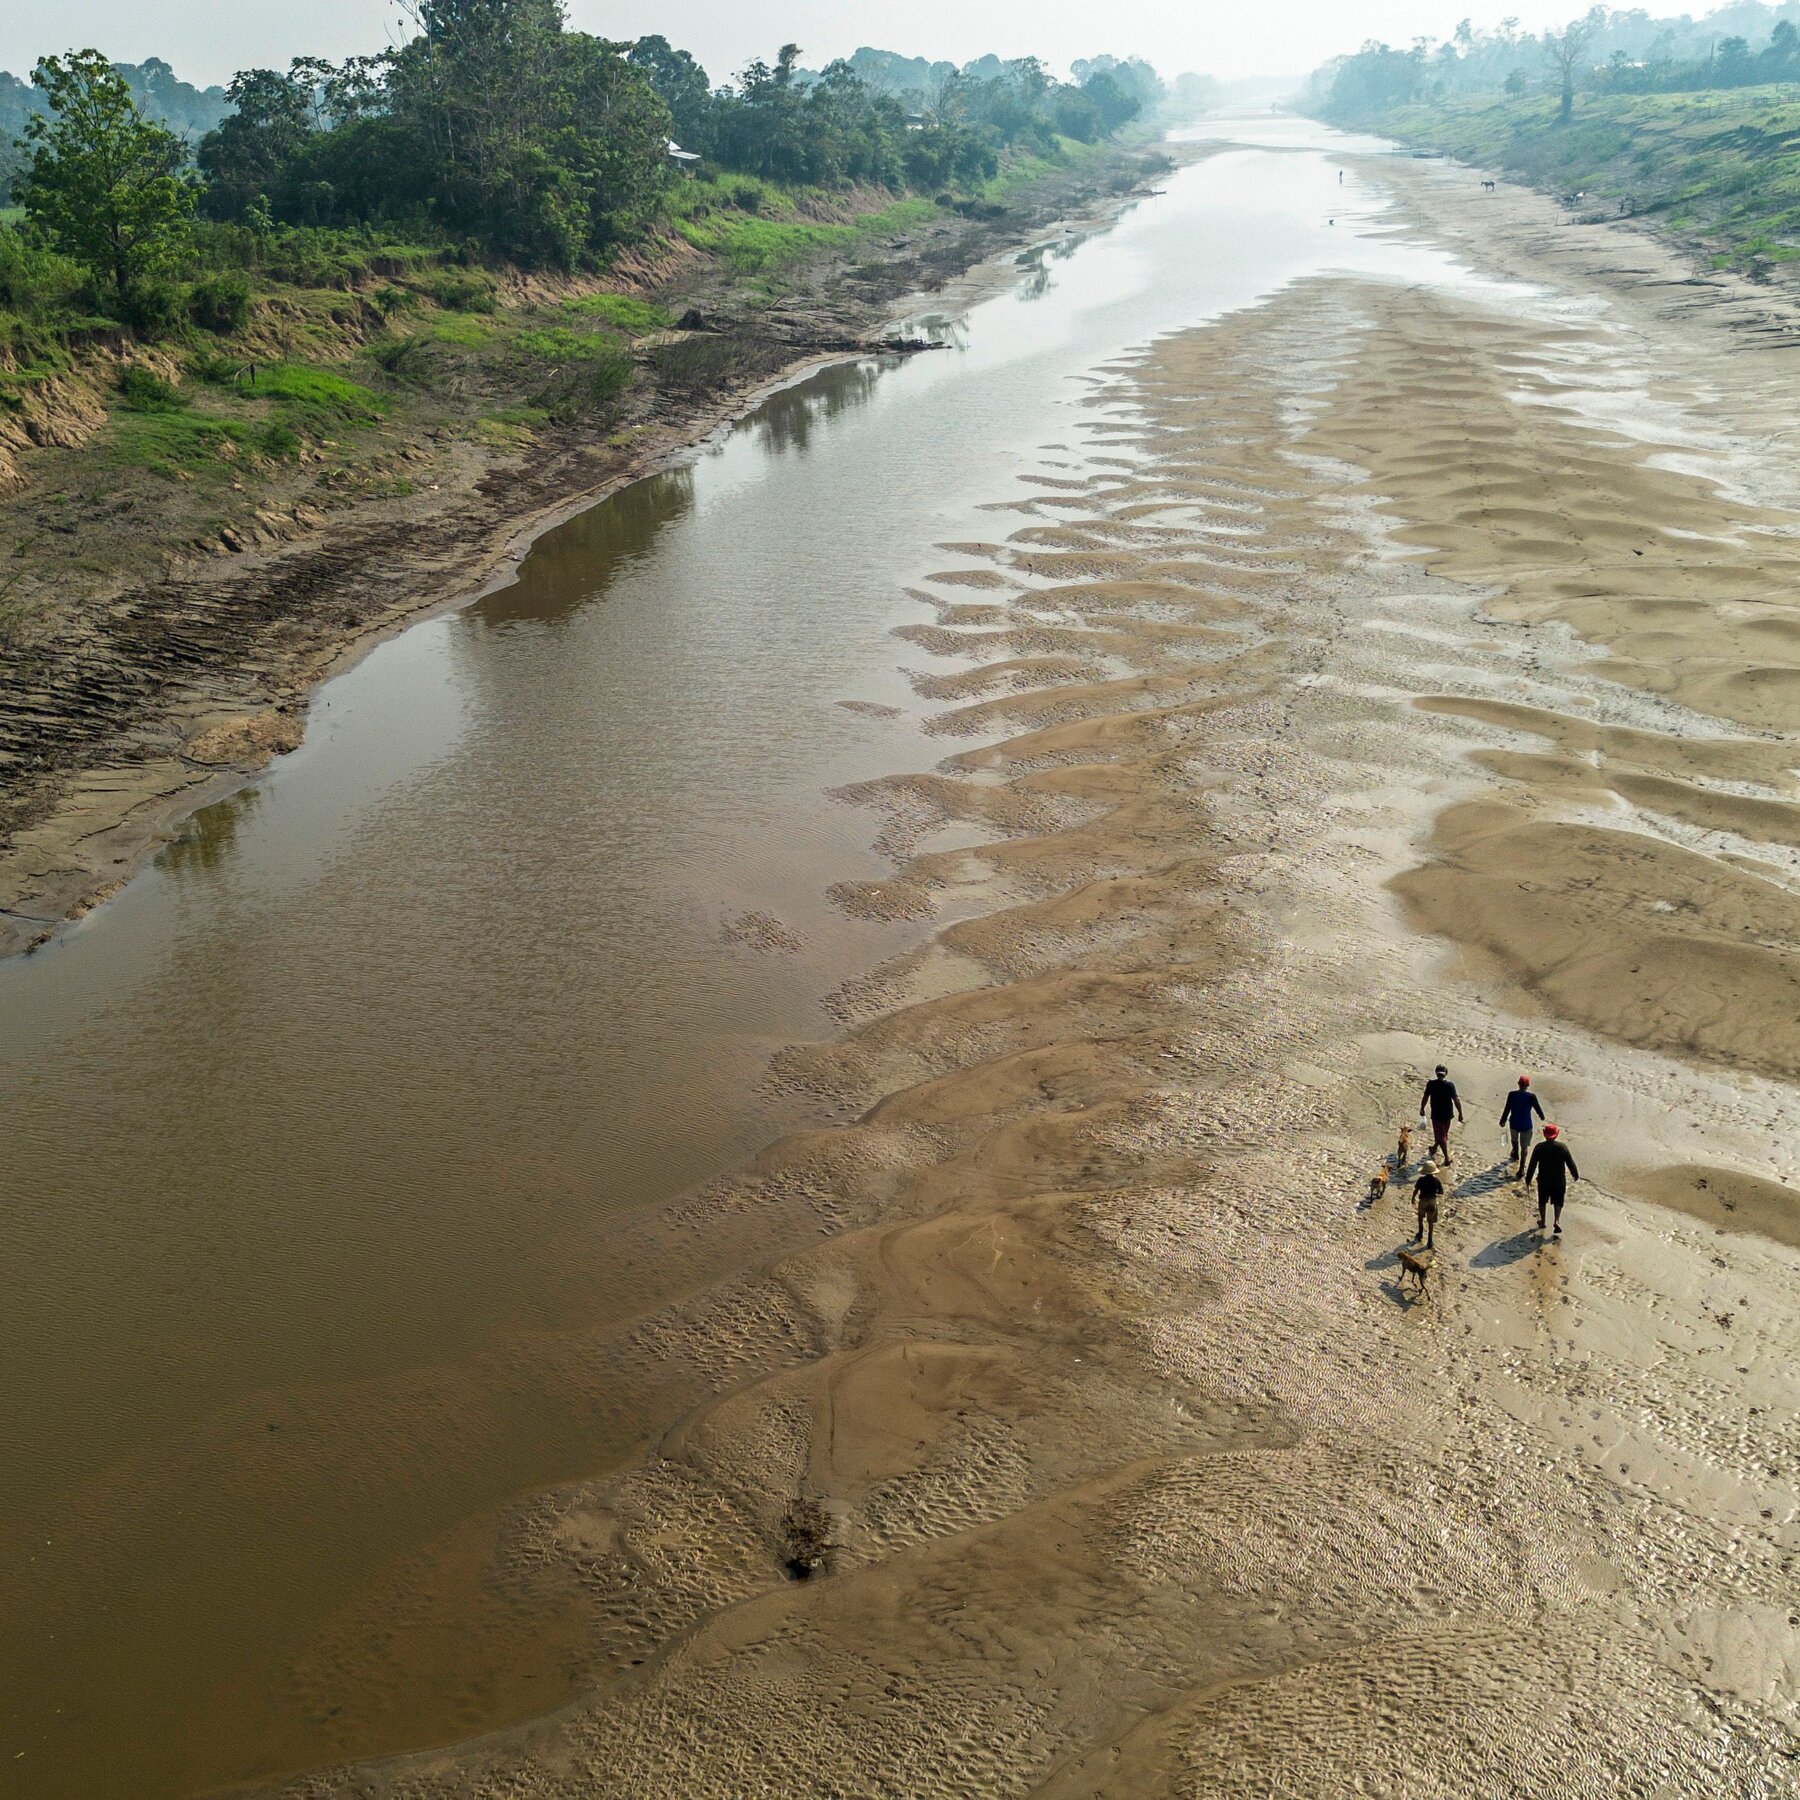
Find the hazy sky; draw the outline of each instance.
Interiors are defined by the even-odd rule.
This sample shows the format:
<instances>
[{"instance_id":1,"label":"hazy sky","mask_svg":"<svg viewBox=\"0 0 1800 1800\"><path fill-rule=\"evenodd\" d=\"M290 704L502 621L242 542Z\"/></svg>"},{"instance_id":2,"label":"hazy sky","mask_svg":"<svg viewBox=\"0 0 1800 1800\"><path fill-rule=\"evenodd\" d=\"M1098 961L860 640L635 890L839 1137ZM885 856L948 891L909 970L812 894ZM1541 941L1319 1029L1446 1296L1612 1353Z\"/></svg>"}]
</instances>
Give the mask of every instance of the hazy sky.
<instances>
[{"instance_id":1,"label":"hazy sky","mask_svg":"<svg viewBox=\"0 0 1800 1800\"><path fill-rule=\"evenodd\" d=\"M991 50L1003 55L1038 54L1061 69L1075 56L1142 53L1168 75L1190 68L1227 75L1303 71L1373 35L1401 45L1420 33L1446 37L1465 13L1484 25L1513 14L1530 30L1585 12L1585 0L1499 0L1243 0L1085 0L840 0L569 0L571 21L582 28L623 39L657 31L696 54L719 82L758 53L768 57L782 41L798 41L812 67L866 43L912 55L964 60ZM185 78L203 84L227 80L239 67L284 64L294 54L341 56L380 49L402 32L397 0L0 0L0 66L24 75L39 55L92 44L120 62L161 55ZM1652 12L1708 11L1707 0L1671 0Z\"/></svg>"}]
</instances>

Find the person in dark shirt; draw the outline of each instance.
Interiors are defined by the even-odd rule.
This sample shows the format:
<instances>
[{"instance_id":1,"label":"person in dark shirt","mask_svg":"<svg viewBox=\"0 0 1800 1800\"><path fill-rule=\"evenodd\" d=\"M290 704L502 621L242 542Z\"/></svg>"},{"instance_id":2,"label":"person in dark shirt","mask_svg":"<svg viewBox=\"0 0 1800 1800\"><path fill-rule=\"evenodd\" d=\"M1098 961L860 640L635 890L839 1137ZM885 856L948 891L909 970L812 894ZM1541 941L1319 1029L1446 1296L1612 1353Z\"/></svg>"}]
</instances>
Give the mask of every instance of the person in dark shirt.
<instances>
[{"instance_id":1,"label":"person in dark shirt","mask_svg":"<svg viewBox=\"0 0 1800 1800\"><path fill-rule=\"evenodd\" d=\"M1532 1151L1525 1178L1528 1187L1536 1180L1538 1197L1538 1230L1542 1233L1546 1222L1546 1208L1553 1208L1555 1223L1553 1236L1561 1236L1560 1221L1566 1195L1566 1180L1580 1180L1573 1155L1560 1140L1560 1127L1546 1122L1543 1141Z\"/></svg>"},{"instance_id":2,"label":"person in dark shirt","mask_svg":"<svg viewBox=\"0 0 1800 1800\"><path fill-rule=\"evenodd\" d=\"M1435 1225L1439 1215L1439 1202L1444 1192L1444 1186L1438 1176L1435 1164L1427 1159L1414 1185L1413 1194L1417 1210L1418 1226L1414 1241L1423 1240L1426 1248L1433 1248Z\"/></svg>"},{"instance_id":3,"label":"person in dark shirt","mask_svg":"<svg viewBox=\"0 0 1800 1800\"><path fill-rule=\"evenodd\" d=\"M1452 1118L1462 1123L1463 1114L1456 1088L1448 1079L1446 1067L1438 1065L1433 1079L1425 1083L1419 1108L1421 1120L1430 1113L1433 1137L1433 1152L1444 1165L1452 1161L1448 1140Z\"/></svg>"},{"instance_id":4,"label":"person in dark shirt","mask_svg":"<svg viewBox=\"0 0 1800 1800\"><path fill-rule=\"evenodd\" d=\"M1523 1179L1533 1133L1533 1114L1540 1120L1545 1116L1537 1096L1530 1091L1530 1076L1521 1074L1516 1088L1504 1100L1499 1122L1508 1129L1510 1136L1510 1161L1517 1164L1516 1174Z\"/></svg>"}]
</instances>

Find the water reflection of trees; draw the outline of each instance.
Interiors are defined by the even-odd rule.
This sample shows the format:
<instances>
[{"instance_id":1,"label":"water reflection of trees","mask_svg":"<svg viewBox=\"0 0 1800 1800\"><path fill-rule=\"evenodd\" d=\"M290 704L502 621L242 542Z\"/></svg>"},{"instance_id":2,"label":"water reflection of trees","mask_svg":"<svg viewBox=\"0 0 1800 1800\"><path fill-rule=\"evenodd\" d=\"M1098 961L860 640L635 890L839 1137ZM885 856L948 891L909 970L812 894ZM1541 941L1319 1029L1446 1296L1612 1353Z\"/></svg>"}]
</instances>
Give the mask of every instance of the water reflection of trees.
<instances>
[{"instance_id":1,"label":"water reflection of trees","mask_svg":"<svg viewBox=\"0 0 1800 1800\"><path fill-rule=\"evenodd\" d=\"M1015 292L1018 298L1029 301L1045 297L1053 286L1053 264L1071 258L1093 233L1072 233L1051 243L1035 247L1020 258L1020 266L1026 271Z\"/></svg>"},{"instance_id":2,"label":"water reflection of trees","mask_svg":"<svg viewBox=\"0 0 1800 1800\"><path fill-rule=\"evenodd\" d=\"M648 556L663 532L694 510L694 470L679 467L641 479L547 533L531 548L514 583L495 591L462 615L472 629L494 629L521 623L554 624L564 622ZM772 455L807 451L813 431L871 398L885 361L872 358L833 366L769 397L744 422L759 448Z\"/></svg>"},{"instance_id":3,"label":"water reflection of trees","mask_svg":"<svg viewBox=\"0 0 1800 1800\"><path fill-rule=\"evenodd\" d=\"M814 429L869 401L882 374L884 361L872 358L833 366L769 397L747 421L760 447L774 454L807 451Z\"/></svg>"},{"instance_id":4,"label":"water reflection of trees","mask_svg":"<svg viewBox=\"0 0 1800 1800\"><path fill-rule=\"evenodd\" d=\"M185 824L180 835L166 844L156 857L157 867L177 877L216 871L234 851L240 829L262 803L263 793L258 787L246 787L195 813Z\"/></svg>"},{"instance_id":5,"label":"water reflection of trees","mask_svg":"<svg viewBox=\"0 0 1800 1800\"><path fill-rule=\"evenodd\" d=\"M556 623L568 619L584 602L605 591L613 581L643 559L668 527L691 512L694 504L693 470L679 467L638 480L544 535L531 548L514 583L491 594L464 615L479 627L496 628L523 622Z\"/></svg>"}]
</instances>

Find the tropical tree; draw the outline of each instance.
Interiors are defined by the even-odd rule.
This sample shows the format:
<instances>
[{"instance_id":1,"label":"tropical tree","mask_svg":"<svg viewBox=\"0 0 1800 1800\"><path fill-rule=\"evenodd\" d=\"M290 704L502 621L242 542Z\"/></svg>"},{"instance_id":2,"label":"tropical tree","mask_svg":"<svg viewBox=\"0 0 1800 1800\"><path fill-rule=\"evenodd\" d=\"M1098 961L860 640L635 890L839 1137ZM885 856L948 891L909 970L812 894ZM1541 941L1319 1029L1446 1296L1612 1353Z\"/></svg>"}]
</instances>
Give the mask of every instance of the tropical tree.
<instances>
[{"instance_id":1,"label":"tropical tree","mask_svg":"<svg viewBox=\"0 0 1800 1800\"><path fill-rule=\"evenodd\" d=\"M1559 122L1566 123L1572 119L1575 74L1592 39L1593 28L1589 19L1570 22L1561 32L1546 32L1543 40L1545 56L1562 83Z\"/></svg>"},{"instance_id":2,"label":"tropical tree","mask_svg":"<svg viewBox=\"0 0 1800 1800\"><path fill-rule=\"evenodd\" d=\"M624 45L565 30L561 0L421 0L412 10L421 34L392 55L385 88L385 118L411 155L413 184L444 223L478 235L501 253L535 263L571 264L645 216L664 183L670 115L643 72L626 61Z\"/></svg>"},{"instance_id":3,"label":"tropical tree","mask_svg":"<svg viewBox=\"0 0 1800 1800\"><path fill-rule=\"evenodd\" d=\"M234 109L220 126L203 137L196 155L197 164L208 183L204 205L211 215L224 218L240 218L257 199L286 199L281 192L318 126L313 87L295 74L257 68L236 74L227 91Z\"/></svg>"},{"instance_id":4,"label":"tropical tree","mask_svg":"<svg viewBox=\"0 0 1800 1800\"><path fill-rule=\"evenodd\" d=\"M136 318L148 285L186 251L196 190L183 173L184 148L168 128L143 118L125 80L99 51L90 49L40 60L31 79L46 97L48 111L27 121L24 135L30 159L17 186L28 215L58 248L84 266L130 318Z\"/></svg>"},{"instance_id":5,"label":"tropical tree","mask_svg":"<svg viewBox=\"0 0 1800 1800\"><path fill-rule=\"evenodd\" d=\"M672 47L665 37L652 35L638 39L627 53L627 61L646 77L668 110L675 135L688 149L703 150L711 93L707 72L689 52Z\"/></svg>"}]
</instances>

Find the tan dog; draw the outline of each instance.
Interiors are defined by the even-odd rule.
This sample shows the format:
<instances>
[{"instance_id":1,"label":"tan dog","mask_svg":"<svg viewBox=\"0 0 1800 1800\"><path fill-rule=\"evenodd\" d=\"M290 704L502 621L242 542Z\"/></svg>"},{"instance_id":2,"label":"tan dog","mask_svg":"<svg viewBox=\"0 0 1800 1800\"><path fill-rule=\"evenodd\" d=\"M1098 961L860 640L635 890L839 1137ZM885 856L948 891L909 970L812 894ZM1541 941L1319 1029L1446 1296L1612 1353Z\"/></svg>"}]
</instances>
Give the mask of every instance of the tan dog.
<instances>
[{"instance_id":1,"label":"tan dog","mask_svg":"<svg viewBox=\"0 0 1800 1800\"><path fill-rule=\"evenodd\" d=\"M1385 1165L1378 1168L1370 1177L1368 1189L1368 1202L1372 1204L1382 1198L1388 1184L1388 1171Z\"/></svg>"},{"instance_id":2,"label":"tan dog","mask_svg":"<svg viewBox=\"0 0 1800 1800\"><path fill-rule=\"evenodd\" d=\"M1404 1293L1406 1277L1411 1276L1415 1283L1415 1291L1421 1298L1425 1295L1429 1275L1434 1265L1434 1253L1429 1250L1414 1252L1403 1248L1396 1252L1402 1272L1399 1285Z\"/></svg>"},{"instance_id":3,"label":"tan dog","mask_svg":"<svg viewBox=\"0 0 1800 1800\"><path fill-rule=\"evenodd\" d=\"M1404 1171L1409 1161L1412 1125L1403 1123L1399 1128L1395 1167L1397 1172Z\"/></svg>"}]
</instances>

